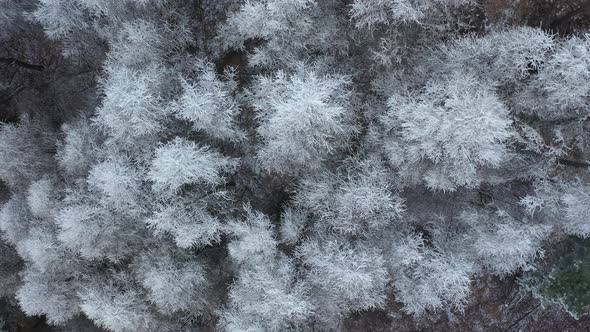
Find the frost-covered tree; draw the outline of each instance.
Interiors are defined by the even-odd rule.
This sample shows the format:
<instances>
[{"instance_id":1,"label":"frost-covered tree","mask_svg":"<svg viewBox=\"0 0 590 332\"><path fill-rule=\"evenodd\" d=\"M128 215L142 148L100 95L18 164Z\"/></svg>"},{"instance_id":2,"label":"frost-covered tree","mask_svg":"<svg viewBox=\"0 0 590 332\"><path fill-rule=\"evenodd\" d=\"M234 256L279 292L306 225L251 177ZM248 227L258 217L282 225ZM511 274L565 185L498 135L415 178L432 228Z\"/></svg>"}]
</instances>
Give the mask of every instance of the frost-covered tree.
<instances>
[{"instance_id":1,"label":"frost-covered tree","mask_svg":"<svg viewBox=\"0 0 590 332\"><path fill-rule=\"evenodd\" d=\"M409 22L419 22L425 14L423 12L427 5L427 2L423 1L391 0L355 0L351 7L351 16L356 22L357 27L366 27L370 29L378 24L388 24L400 21L404 23Z\"/></svg>"},{"instance_id":2,"label":"frost-covered tree","mask_svg":"<svg viewBox=\"0 0 590 332\"><path fill-rule=\"evenodd\" d=\"M281 229L280 227L281 242L288 244L294 244L301 238L307 219L307 214L304 210L296 208L291 207L287 207L281 214Z\"/></svg>"},{"instance_id":3,"label":"frost-covered tree","mask_svg":"<svg viewBox=\"0 0 590 332\"><path fill-rule=\"evenodd\" d=\"M365 243L350 244L342 240L317 237L304 242L297 250L297 256L301 257L303 263L307 268L306 279L315 290L315 300L317 304L327 316L322 319L330 319L332 315L336 316L345 315L350 312L381 308L385 304L386 296L386 290L389 279L383 256L380 250L372 247Z\"/></svg>"},{"instance_id":4,"label":"frost-covered tree","mask_svg":"<svg viewBox=\"0 0 590 332\"><path fill-rule=\"evenodd\" d=\"M426 252L419 262L403 266L402 269L394 281L394 285L398 298L404 305L404 310L409 313L416 315L422 314L426 310L435 310L440 309L446 306L451 306L460 310L466 303L470 290L469 286L472 270L471 264L455 257L431 252Z\"/></svg>"},{"instance_id":5,"label":"frost-covered tree","mask_svg":"<svg viewBox=\"0 0 590 332\"><path fill-rule=\"evenodd\" d=\"M417 317L424 315L428 312L439 310L446 307L461 311L468 302L472 277L478 267L470 258L433 243L429 243L425 233L416 232L405 227L393 227L382 231L375 240L382 248L385 268L391 281L392 291L395 295L395 300L403 304L403 311Z\"/></svg>"},{"instance_id":6,"label":"frost-covered tree","mask_svg":"<svg viewBox=\"0 0 590 332\"><path fill-rule=\"evenodd\" d=\"M588 185L577 182L567 189L561 199L565 209L565 221L563 226L567 233L579 236L585 238L590 235L590 226L588 223L588 218L590 211L590 193Z\"/></svg>"},{"instance_id":7,"label":"frost-covered tree","mask_svg":"<svg viewBox=\"0 0 590 332\"><path fill-rule=\"evenodd\" d=\"M455 71L461 72L468 70L475 73L477 77L495 85L499 85L517 81L529 77L542 67L548 54L554 46L555 42L551 35L539 29L524 27L495 31L480 38L473 36L457 39L445 45L441 45L440 49L441 57L432 62L435 69L449 73Z\"/></svg>"},{"instance_id":8,"label":"frost-covered tree","mask_svg":"<svg viewBox=\"0 0 590 332\"><path fill-rule=\"evenodd\" d=\"M109 160L95 164L90 171L87 180L88 185L91 190L97 192L107 201L109 206L118 210L127 210L127 212L141 209L137 202L140 193L141 177L141 172L131 165L130 161L122 157L114 156Z\"/></svg>"},{"instance_id":9,"label":"frost-covered tree","mask_svg":"<svg viewBox=\"0 0 590 332\"><path fill-rule=\"evenodd\" d=\"M125 67L107 68L108 81L104 83L104 96L103 103L94 120L112 139L119 139L125 142L130 142L136 137L142 138L157 134L162 128L161 122L166 113L161 101L159 88L162 78L162 68L153 66L137 70Z\"/></svg>"},{"instance_id":10,"label":"frost-covered tree","mask_svg":"<svg viewBox=\"0 0 590 332\"><path fill-rule=\"evenodd\" d=\"M80 312L77 295L78 283L86 269L84 265L76 255L67 248L60 244L55 225L51 222L52 206L55 202L55 198L51 193L52 186L45 180L41 180L32 184L27 196L15 194L1 209L0 226L7 241L15 246L19 254L27 264L22 276L22 283L16 293L16 298L22 309L29 315L46 315L49 321L55 324L61 324L72 318Z\"/></svg>"},{"instance_id":11,"label":"frost-covered tree","mask_svg":"<svg viewBox=\"0 0 590 332\"><path fill-rule=\"evenodd\" d=\"M247 330L256 330L279 331L290 330L297 326L301 326L314 314L314 306L309 300L309 291L304 283L296 281L296 273L293 263L288 259L283 257L277 261L252 269L241 270L238 278L231 287L229 295L230 301L230 307L223 311L221 325L226 331Z\"/></svg>"},{"instance_id":12,"label":"frost-covered tree","mask_svg":"<svg viewBox=\"0 0 590 332\"><path fill-rule=\"evenodd\" d=\"M139 226L132 226L132 223L137 223L137 221L102 210L99 206L86 204L72 204L61 210L56 218L59 228L59 239L66 247L77 252L84 257L88 259L97 259L103 257L116 261L123 258L139 240L141 238Z\"/></svg>"},{"instance_id":13,"label":"frost-covered tree","mask_svg":"<svg viewBox=\"0 0 590 332\"><path fill-rule=\"evenodd\" d=\"M96 129L92 127L89 121L85 117L68 124L63 125L62 129L64 137L63 141L59 142L56 158L59 165L68 175L76 177L81 176L88 172L91 166L96 160L99 153L98 146L101 140L101 136Z\"/></svg>"},{"instance_id":14,"label":"frost-covered tree","mask_svg":"<svg viewBox=\"0 0 590 332\"><path fill-rule=\"evenodd\" d=\"M268 67L277 67L282 66L295 67L296 62L305 60L309 54L332 54L341 47L345 47L347 43L338 33L338 29L344 27L339 24L340 17L334 15L339 8L335 1L295 0L257 0L255 1L246 1L237 12L230 14L226 23L222 25L219 33L222 45L226 48L233 49L245 49L247 42L257 39L265 41L262 45L255 48L249 57L249 61L253 66ZM339 47L334 49L330 46L336 43Z\"/></svg>"},{"instance_id":15,"label":"frost-covered tree","mask_svg":"<svg viewBox=\"0 0 590 332\"><path fill-rule=\"evenodd\" d=\"M297 279L297 272L292 260L279 253L272 226L269 219L261 213L252 211L247 207L246 212L246 219L242 221L234 221L227 226L231 236L235 238L229 245L230 258L237 264L238 276L230 288L229 295L229 307L224 309L221 314L221 327L226 331L249 330L256 330L279 331L295 329L302 326L314 314L314 307L309 298L309 289L305 283Z\"/></svg>"},{"instance_id":16,"label":"frost-covered tree","mask_svg":"<svg viewBox=\"0 0 590 332\"><path fill-rule=\"evenodd\" d=\"M507 157L507 142L511 136L510 126L511 122L506 107L490 88L479 82L474 76L457 74L446 80L429 82L419 96L392 96L389 101L390 111L381 119L388 130L398 134L394 137L391 144L401 147L400 155L393 155L389 158L393 160L400 158L404 169L402 173L411 181L416 177L424 182L430 188L437 190L454 190L459 186L473 187L481 183L480 169L498 167ZM423 168L422 175L416 170Z\"/></svg>"},{"instance_id":17,"label":"frost-covered tree","mask_svg":"<svg viewBox=\"0 0 590 332\"><path fill-rule=\"evenodd\" d=\"M14 194L8 201L4 203L0 212L0 227L3 232L3 236L7 242L15 245L27 237L29 228L31 227L32 214L28 208L25 195L18 195Z\"/></svg>"},{"instance_id":18,"label":"frost-covered tree","mask_svg":"<svg viewBox=\"0 0 590 332\"><path fill-rule=\"evenodd\" d=\"M252 98L260 124L257 132L261 138L263 145L259 150L257 156L264 170L279 173L296 173L303 169L317 169L326 158L338 148L342 146L354 131L350 112L345 106L349 93L345 87L349 82L347 77L339 75L321 75L302 63L294 73L279 71L271 77L260 76L256 81Z\"/></svg>"},{"instance_id":19,"label":"frost-covered tree","mask_svg":"<svg viewBox=\"0 0 590 332\"><path fill-rule=\"evenodd\" d=\"M74 278L63 273L57 273L52 275L44 272L28 268L23 277L24 283L17 292L16 297L22 309L29 315L45 315L52 324L61 324L71 319L80 313L79 303L76 288L71 285L76 282Z\"/></svg>"},{"instance_id":20,"label":"frost-covered tree","mask_svg":"<svg viewBox=\"0 0 590 332\"><path fill-rule=\"evenodd\" d=\"M260 212L252 211L250 207L246 206L245 209L247 214L245 221L235 220L229 223L226 227L226 232L231 236L237 238L228 245L228 253L237 264L253 265L262 264L267 261L272 261L276 254L276 247L278 242L274 236L273 226L267 216Z\"/></svg>"},{"instance_id":21,"label":"frost-covered tree","mask_svg":"<svg viewBox=\"0 0 590 332\"><path fill-rule=\"evenodd\" d=\"M553 110L568 110L577 113L587 108L590 101L590 86L589 82L590 72L590 39L589 34L581 37L573 37L563 42L555 53L552 54L545 65L539 76L539 83L542 89L548 95L547 98L551 103Z\"/></svg>"},{"instance_id":22,"label":"frost-covered tree","mask_svg":"<svg viewBox=\"0 0 590 332\"><path fill-rule=\"evenodd\" d=\"M51 38L58 39L70 33L74 30L83 29L87 27L88 23L85 19L84 7L77 1L59 0L41 0L37 9L33 14L36 20L40 22L44 27L46 34Z\"/></svg>"},{"instance_id":23,"label":"frost-covered tree","mask_svg":"<svg viewBox=\"0 0 590 332\"><path fill-rule=\"evenodd\" d=\"M22 185L28 181L42 175L45 170L51 167L54 144L54 137L52 131L46 132L41 126L41 124L25 117L19 124L5 123L0 126L0 158L1 162L0 179L12 186Z\"/></svg>"},{"instance_id":24,"label":"frost-covered tree","mask_svg":"<svg viewBox=\"0 0 590 332\"><path fill-rule=\"evenodd\" d=\"M164 193L176 193L183 185L200 184L213 187L222 184L224 180L223 172L231 170L233 164L231 160L206 146L199 146L193 142L181 138L177 138L167 144L157 148L155 158L153 161L147 176L153 183L154 190Z\"/></svg>"},{"instance_id":25,"label":"frost-covered tree","mask_svg":"<svg viewBox=\"0 0 590 332\"><path fill-rule=\"evenodd\" d=\"M477 256L480 264L492 272L500 275L507 274L519 269L525 269L530 268L529 263L533 262L535 258L542 257L543 253L541 246L541 242L545 239L548 229L541 225L528 225L514 220L504 211L499 210L494 213L487 212L465 211L461 214L460 218L473 227L478 234L472 237L476 239L469 250L473 250Z\"/></svg>"},{"instance_id":26,"label":"frost-covered tree","mask_svg":"<svg viewBox=\"0 0 590 332\"><path fill-rule=\"evenodd\" d=\"M142 286L148 290L148 298L150 302L155 304L160 312L164 314L169 314L180 311L191 312L200 312L206 304L206 298L208 283L206 272L201 262L192 259L182 252L171 251L163 255L158 251L154 255L146 254L141 257L139 264L138 275L138 279Z\"/></svg>"},{"instance_id":27,"label":"frost-covered tree","mask_svg":"<svg viewBox=\"0 0 590 332\"><path fill-rule=\"evenodd\" d=\"M235 79L235 73L230 70L226 71L222 80L216 73L213 64L205 62L197 62L195 70L197 71L195 82L184 79L182 81L183 93L180 99L174 107L175 113L178 118L183 120L190 121L194 130L203 132L215 138L233 141L238 141L242 139L244 134L238 127L236 122L236 118L240 110L239 99L237 95L237 83Z\"/></svg>"},{"instance_id":28,"label":"frost-covered tree","mask_svg":"<svg viewBox=\"0 0 590 332\"><path fill-rule=\"evenodd\" d=\"M432 1L424 0L355 0L351 6L350 13L357 27L361 27L371 29L380 24L387 25L396 25L400 23L406 24L409 23L420 23L424 21L430 11L435 10L437 6L458 6L470 4L474 2L473 0L436 0Z\"/></svg>"},{"instance_id":29,"label":"frost-covered tree","mask_svg":"<svg viewBox=\"0 0 590 332\"><path fill-rule=\"evenodd\" d=\"M50 215L54 210L57 195L55 187L51 180L47 178L44 178L34 182L30 185L26 199L30 210L33 215L37 217L45 217Z\"/></svg>"},{"instance_id":30,"label":"frost-covered tree","mask_svg":"<svg viewBox=\"0 0 590 332\"><path fill-rule=\"evenodd\" d=\"M175 197L171 203L161 203L155 211L153 215L145 220L146 224L152 229L156 235L169 234L174 238L174 241L179 248L201 247L210 245L220 241L223 227L217 218L207 211L207 201L203 195L197 194L184 197Z\"/></svg>"},{"instance_id":31,"label":"frost-covered tree","mask_svg":"<svg viewBox=\"0 0 590 332\"><path fill-rule=\"evenodd\" d=\"M358 161L352 161L352 166L346 169L346 174L325 174L318 178L303 179L300 192L295 198L295 205L299 209L311 213L317 220L327 224L331 229L344 234L360 234L371 231L376 231L388 225L397 223L403 214L404 208L403 201L394 191L393 184L387 180L390 175L379 160L373 159ZM287 218L293 218L289 214Z\"/></svg>"},{"instance_id":32,"label":"frost-covered tree","mask_svg":"<svg viewBox=\"0 0 590 332\"><path fill-rule=\"evenodd\" d=\"M132 331L138 329L144 329L148 330L162 328L154 314L149 310L148 303L144 302L145 291L136 285L134 285L134 281L129 274L113 272L111 276L105 280L100 278L85 286L80 290L79 295L82 302L80 306L83 313L96 322L98 326L114 331Z\"/></svg>"},{"instance_id":33,"label":"frost-covered tree","mask_svg":"<svg viewBox=\"0 0 590 332\"><path fill-rule=\"evenodd\" d=\"M527 196L522 198L520 202L529 214L543 220L547 223L554 227L560 228L563 233L578 236L582 238L586 238L590 235L590 231L587 220L589 204L588 185L580 179L579 180L557 183L553 183L546 181L540 181L536 183L534 192Z\"/></svg>"}]
</instances>

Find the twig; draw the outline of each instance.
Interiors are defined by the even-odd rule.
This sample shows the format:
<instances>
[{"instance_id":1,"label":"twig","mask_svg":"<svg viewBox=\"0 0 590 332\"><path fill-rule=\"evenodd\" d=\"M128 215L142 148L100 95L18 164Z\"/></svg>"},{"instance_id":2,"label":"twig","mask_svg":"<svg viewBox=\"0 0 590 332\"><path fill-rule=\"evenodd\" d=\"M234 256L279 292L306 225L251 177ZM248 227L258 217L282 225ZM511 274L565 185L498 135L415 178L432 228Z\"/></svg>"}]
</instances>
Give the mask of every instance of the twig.
<instances>
[{"instance_id":1,"label":"twig","mask_svg":"<svg viewBox=\"0 0 590 332\"><path fill-rule=\"evenodd\" d=\"M523 319L527 317L531 314L542 305L540 304L539 304L526 313L518 319L507 328L504 330L503 331L503 332L507 332L522 321Z\"/></svg>"},{"instance_id":2,"label":"twig","mask_svg":"<svg viewBox=\"0 0 590 332\"><path fill-rule=\"evenodd\" d=\"M0 63L3 63L11 65L16 65L16 66L32 70L38 71L42 71L46 68L42 65L40 65L32 64L12 58L0 58Z\"/></svg>"}]
</instances>

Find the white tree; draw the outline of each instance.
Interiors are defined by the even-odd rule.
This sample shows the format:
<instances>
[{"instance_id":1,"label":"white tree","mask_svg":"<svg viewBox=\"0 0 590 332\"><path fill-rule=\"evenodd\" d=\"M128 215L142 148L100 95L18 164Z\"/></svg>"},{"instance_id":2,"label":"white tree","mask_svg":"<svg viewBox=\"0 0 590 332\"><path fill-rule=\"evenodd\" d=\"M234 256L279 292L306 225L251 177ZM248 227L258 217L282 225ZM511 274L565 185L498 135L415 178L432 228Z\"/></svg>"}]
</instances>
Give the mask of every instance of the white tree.
<instances>
[{"instance_id":1,"label":"white tree","mask_svg":"<svg viewBox=\"0 0 590 332\"><path fill-rule=\"evenodd\" d=\"M212 63L200 61L196 63L197 79L193 82L186 79L182 79L183 94L174 106L175 114L179 119L190 121L194 130L204 132L212 137L222 139L233 141L238 141L244 138L244 134L239 128L236 122L236 116L240 113L239 99L237 99L237 83L235 80L235 73L230 70L226 71L222 80L216 75L214 67Z\"/></svg>"},{"instance_id":2,"label":"white tree","mask_svg":"<svg viewBox=\"0 0 590 332\"><path fill-rule=\"evenodd\" d=\"M50 323L55 324L60 324L64 323L80 313L79 299L76 292L77 288L72 285L77 282L73 276L69 275L72 271L63 270L59 273L50 274L46 272L37 270L33 268L28 268L25 272L23 278L23 284L17 292L16 297L22 309L29 315L45 315Z\"/></svg>"},{"instance_id":3,"label":"white tree","mask_svg":"<svg viewBox=\"0 0 590 332\"><path fill-rule=\"evenodd\" d=\"M46 170L51 168L52 162L52 152L54 148L54 137L52 131L45 131L39 122L34 121L27 117L23 117L19 124L4 123L0 125L0 178L8 184L15 187L25 184L41 176Z\"/></svg>"},{"instance_id":4,"label":"white tree","mask_svg":"<svg viewBox=\"0 0 590 332\"><path fill-rule=\"evenodd\" d=\"M347 44L339 33L338 19L333 15L326 15L326 12L335 13L338 6L332 1L298 0L258 0L245 2L238 11L230 14L227 21L221 27L219 33L224 48L244 49L247 41L254 39L259 39L266 42L255 48L248 60L253 66L268 67L294 67L297 61L305 60L312 53L330 54L337 50L345 48Z\"/></svg>"},{"instance_id":5,"label":"white tree","mask_svg":"<svg viewBox=\"0 0 590 332\"><path fill-rule=\"evenodd\" d=\"M295 329L302 326L313 314L314 308L309 299L309 292L305 283L297 280L295 266L291 260L279 253L272 226L268 217L259 212L252 211L250 207L246 207L246 218L242 221L235 220L228 225L228 232L234 239L228 246L230 256L234 262L238 264L238 275L237 279L230 288L229 297L229 306L221 312L221 327L227 331L247 330L258 331L281 331Z\"/></svg>"},{"instance_id":6,"label":"white tree","mask_svg":"<svg viewBox=\"0 0 590 332\"><path fill-rule=\"evenodd\" d=\"M51 217L51 213L46 212L33 214L28 208L26 202L31 202L30 195L26 198L18 195L12 198L3 208L0 226L9 240L13 243L22 259L26 262L24 271L22 273L22 282L16 293L16 298L24 312L30 315L45 315L51 324L61 324L72 318L80 312L78 298L76 293L79 282L86 269L77 255L61 245L56 235L56 229ZM35 183L32 188L38 187L40 183ZM40 207L36 203L31 206ZM10 217L10 222L5 218Z\"/></svg>"},{"instance_id":7,"label":"white tree","mask_svg":"<svg viewBox=\"0 0 590 332\"><path fill-rule=\"evenodd\" d=\"M197 312L202 311L206 304L207 289L209 285L204 268L200 262L195 260L180 252L170 251L172 252L162 254L161 252L156 251L144 254L140 259L138 271L138 279L143 287L148 290L147 299L156 305L158 309L162 314L167 315L179 311L186 311Z\"/></svg>"},{"instance_id":8,"label":"white tree","mask_svg":"<svg viewBox=\"0 0 590 332\"><path fill-rule=\"evenodd\" d=\"M137 169L124 157L115 155L110 159L94 165L90 171L87 180L88 185L91 190L95 190L105 199L105 203L114 209L126 211L141 210L138 200L140 196L141 182L143 176L142 172Z\"/></svg>"},{"instance_id":9,"label":"white tree","mask_svg":"<svg viewBox=\"0 0 590 332\"><path fill-rule=\"evenodd\" d=\"M80 183L68 190L68 194L65 198L62 207L57 214L55 221L59 228L58 237L64 246L78 253L86 259L93 259L106 258L112 261L118 261L132 254L142 246L142 238L146 236L145 228L140 221L141 216L135 209L117 210L112 207L111 199L103 201L100 193L95 191L89 191L84 183Z\"/></svg>"},{"instance_id":10,"label":"white tree","mask_svg":"<svg viewBox=\"0 0 590 332\"><path fill-rule=\"evenodd\" d=\"M257 111L257 117L260 122L258 133L264 145L258 151L258 159L265 171L280 173L296 173L303 169L317 169L328 156L345 142L354 131L350 117L350 113L345 106L349 93L345 88L349 81L347 77L336 75L320 75L301 63L295 73L289 74L279 70L273 77L259 77L255 84L252 102Z\"/></svg>"},{"instance_id":11,"label":"white tree","mask_svg":"<svg viewBox=\"0 0 590 332\"><path fill-rule=\"evenodd\" d=\"M467 301L470 290L471 276L476 270L476 265L459 255L426 245L426 240L423 233L417 233L403 228L397 231L390 229L382 239L386 264L391 277L396 300L404 304L402 310L416 316L448 306L461 311Z\"/></svg>"},{"instance_id":12,"label":"white tree","mask_svg":"<svg viewBox=\"0 0 590 332\"><path fill-rule=\"evenodd\" d=\"M427 0L354 0L351 6L350 13L352 18L355 22L356 28L364 28L373 29L379 25L388 25L416 23L423 23L425 18L437 5L446 6L458 6L470 4L474 2L473 0L435 0L431 1Z\"/></svg>"},{"instance_id":13,"label":"white tree","mask_svg":"<svg viewBox=\"0 0 590 332\"><path fill-rule=\"evenodd\" d=\"M78 177L84 175L88 172L91 166L95 161L99 153L98 146L101 140L100 136L96 129L92 127L90 121L85 118L81 118L61 126L64 136L63 141L58 142L58 150L56 156L59 165L69 176Z\"/></svg>"},{"instance_id":14,"label":"white tree","mask_svg":"<svg viewBox=\"0 0 590 332\"><path fill-rule=\"evenodd\" d=\"M326 174L319 178L315 177L303 180L300 191L295 198L295 204L312 213L320 221L325 223L335 230L341 233L355 235L377 230L399 220L404 211L403 201L394 191L393 186L387 179L391 176L379 160L373 158L351 162L351 166L346 169L343 174Z\"/></svg>"},{"instance_id":15,"label":"white tree","mask_svg":"<svg viewBox=\"0 0 590 332\"><path fill-rule=\"evenodd\" d=\"M590 236L590 225L588 221L588 217L590 214L590 189L588 185L580 181L572 183L566 187L565 192L561 198L561 200L565 208L565 217L562 223L562 226L567 233L579 236L585 238Z\"/></svg>"},{"instance_id":16,"label":"white tree","mask_svg":"<svg viewBox=\"0 0 590 332\"><path fill-rule=\"evenodd\" d=\"M102 280L98 277L90 283L83 286L79 292L82 312L95 322L99 326L117 332L121 332L136 331L137 329L146 330L158 329L163 327L157 319L153 312L149 310L148 302L145 301L145 292L139 287L133 286L134 282L130 275L120 272L111 274L107 280Z\"/></svg>"},{"instance_id":17,"label":"white tree","mask_svg":"<svg viewBox=\"0 0 590 332\"><path fill-rule=\"evenodd\" d=\"M548 94L547 99L551 102L551 106L547 110L552 113L556 110L566 110L570 109L576 112L581 112L589 106L590 98L590 35L586 35L582 37L573 37L561 43L557 49L550 57L540 72L538 80L540 87Z\"/></svg>"},{"instance_id":18,"label":"white tree","mask_svg":"<svg viewBox=\"0 0 590 332\"><path fill-rule=\"evenodd\" d=\"M157 148L155 157L148 174L148 179L152 181L154 190L158 192L173 194L177 192L183 185L198 184L214 187L223 183L224 181L223 173L231 170L236 162L211 149L207 146L200 146L188 140L177 137L172 141Z\"/></svg>"},{"instance_id":19,"label":"white tree","mask_svg":"<svg viewBox=\"0 0 590 332\"><path fill-rule=\"evenodd\" d=\"M107 68L117 66L130 67L128 68L140 69L148 65L161 65L163 60L169 55L179 52L184 47L190 44L190 36L187 30L188 28L182 24L182 19L177 17L178 25L175 26L170 23L165 21L161 22L144 19L136 19L125 22L110 39L111 46L111 50L106 61Z\"/></svg>"},{"instance_id":20,"label":"white tree","mask_svg":"<svg viewBox=\"0 0 590 332\"><path fill-rule=\"evenodd\" d=\"M221 326L227 331L248 330L259 331L283 331L302 326L314 314L314 308L309 299L309 291L304 283L296 280L296 273L293 263L285 257L280 257L277 261L269 262L253 268L245 268L241 270L237 279L231 287L229 295L229 307L221 313Z\"/></svg>"},{"instance_id":21,"label":"white tree","mask_svg":"<svg viewBox=\"0 0 590 332\"><path fill-rule=\"evenodd\" d=\"M162 122L167 113L161 100L159 86L162 82L164 69L155 65L145 67L141 69L134 69L123 66L112 66L105 67L106 79L102 85L104 96L102 104L93 120L106 133L113 138L122 142L133 143L135 137L148 137L158 134L162 127Z\"/></svg>"},{"instance_id":22,"label":"white tree","mask_svg":"<svg viewBox=\"0 0 590 332\"><path fill-rule=\"evenodd\" d=\"M427 9L428 2L424 1L400 0L356 0L352 3L350 11L352 19L354 20L357 27L364 27L371 29L380 24L384 24L388 25L395 22L409 23L414 22L420 22L425 15L424 10Z\"/></svg>"},{"instance_id":23,"label":"white tree","mask_svg":"<svg viewBox=\"0 0 590 332\"><path fill-rule=\"evenodd\" d=\"M400 143L393 140L394 144L404 144L403 157L404 164L402 173L409 179L415 176L417 168L423 168L421 178L428 187L436 190L453 191L459 186L474 187L482 181L479 172L482 167L497 168L507 157L507 144L511 136L511 121L506 107L488 86L481 84L474 76L457 74L445 80L429 82L419 96L392 96L389 101L389 111L382 120L388 130L400 129Z\"/></svg>"},{"instance_id":24,"label":"white tree","mask_svg":"<svg viewBox=\"0 0 590 332\"><path fill-rule=\"evenodd\" d=\"M306 278L310 285L317 289L314 300L319 302L318 306L330 316L334 315L339 316L351 312L379 308L385 304L387 287L389 280L389 276L385 267L385 261L380 250L364 243L352 244L342 239L317 237L308 240L297 248L297 254L307 269Z\"/></svg>"},{"instance_id":25,"label":"white tree","mask_svg":"<svg viewBox=\"0 0 590 332\"><path fill-rule=\"evenodd\" d=\"M33 221L33 217L29 209L25 196L20 194L14 194L7 202L3 204L0 213L0 228L6 241L11 244L16 245L21 241L27 238L29 229Z\"/></svg>"},{"instance_id":26,"label":"white tree","mask_svg":"<svg viewBox=\"0 0 590 332\"><path fill-rule=\"evenodd\" d=\"M20 255L31 267L40 273L49 272L55 269L58 264L62 261L67 261L71 255L66 248L63 248L56 237L53 225L43 224L43 220L35 220L35 225L29 229L28 236L17 244L16 248Z\"/></svg>"},{"instance_id":27,"label":"white tree","mask_svg":"<svg viewBox=\"0 0 590 332\"><path fill-rule=\"evenodd\" d=\"M473 273L473 266L469 262L447 254L439 254L432 251L426 251L418 262L408 265L402 265L398 267L398 271L393 278L393 283L396 293L397 299L404 304L403 310L414 315L421 315L427 310L436 310L448 306L461 310L464 306L470 293L471 274Z\"/></svg>"},{"instance_id":28,"label":"white tree","mask_svg":"<svg viewBox=\"0 0 590 332\"><path fill-rule=\"evenodd\" d=\"M172 235L177 246L181 248L202 247L211 245L220 241L223 228L223 226L218 219L207 211L207 202L201 194L196 194L183 197L175 197L171 203L159 205L152 216L146 219L146 224L152 229L156 235L168 234Z\"/></svg>"},{"instance_id":29,"label":"white tree","mask_svg":"<svg viewBox=\"0 0 590 332\"><path fill-rule=\"evenodd\" d=\"M74 30L84 29L88 27L84 11L84 7L77 1L65 0L41 0L37 9L33 14L34 18L44 26L46 34L51 38L58 39L64 37L69 34Z\"/></svg>"},{"instance_id":30,"label":"white tree","mask_svg":"<svg viewBox=\"0 0 590 332\"><path fill-rule=\"evenodd\" d=\"M535 182L534 193L526 196L521 199L520 203L525 209L529 215L540 219L547 226L553 228L558 232L577 236L584 238L590 236L590 228L587 221L587 213L590 206L590 197L588 194L588 185L580 179L573 181L566 181L560 182L548 180Z\"/></svg>"},{"instance_id":31,"label":"white tree","mask_svg":"<svg viewBox=\"0 0 590 332\"><path fill-rule=\"evenodd\" d=\"M281 226L279 230L281 237L281 242L289 244L294 244L301 238L307 219L307 214L304 210L296 208L288 207L281 213Z\"/></svg>"},{"instance_id":32,"label":"white tree","mask_svg":"<svg viewBox=\"0 0 590 332\"><path fill-rule=\"evenodd\" d=\"M252 210L250 206L245 206L246 216L246 220L234 220L229 222L226 226L226 232L236 239L228 245L228 251L230 256L237 264L262 265L266 262L273 261L277 253L276 248L278 242L274 236L274 229L267 216L260 212Z\"/></svg>"},{"instance_id":33,"label":"white tree","mask_svg":"<svg viewBox=\"0 0 590 332\"><path fill-rule=\"evenodd\" d=\"M40 218L49 217L55 208L56 202L56 190L52 181L48 177L34 182L30 185L26 199L30 210L33 215Z\"/></svg>"},{"instance_id":34,"label":"white tree","mask_svg":"<svg viewBox=\"0 0 590 332\"><path fill-rule=\"evenodd\" d=\"M542 241L547 237L549 228L541 225L527 224L513 220L505 211L499 210L492 213L487 211L481 212L473 210L461 212L460 218L473 227L476 233L472 235L470 254L475 255L483 267L498 275L507 275L520 269L526 269L530 267L529 263L544 255L541 247Z\"/></svg>"},{"instance_id":35,"label":"white tree","mask_svg":"<svg viewBox=\"0 0 590 332\"><path fill-rule=\"evenodd\" d=\"M544 63L555 44L554 38L549 34L538 28L520 27L512 29L494 31L481 38L473 36L458 39L440 47L440 54L430 59L430 64L435 71L448 73L463 72L467 69L472 72L482 81L490 84L497 85L512 83L528 78L534 72L542 68Z\"/></svg>"}]
</instances>

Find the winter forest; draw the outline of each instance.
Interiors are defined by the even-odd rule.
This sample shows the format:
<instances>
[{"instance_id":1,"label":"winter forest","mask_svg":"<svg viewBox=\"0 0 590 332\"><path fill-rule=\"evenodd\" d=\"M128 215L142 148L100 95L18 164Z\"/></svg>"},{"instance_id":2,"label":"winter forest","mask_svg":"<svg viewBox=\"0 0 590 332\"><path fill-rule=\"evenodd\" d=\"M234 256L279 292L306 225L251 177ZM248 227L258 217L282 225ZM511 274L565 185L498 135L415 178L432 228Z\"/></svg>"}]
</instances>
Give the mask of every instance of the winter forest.
<instances>
[{"instance_id":1,"label":"winter forest","mask_svg":"<svg viewBox=\"0 0 590 332\"><path fill-rule=\"evenodd\" d=\"M590 328L590 77L590 2L581 0L0 0L0 331L581 331Z\"/></svg>"}]
</instances>

